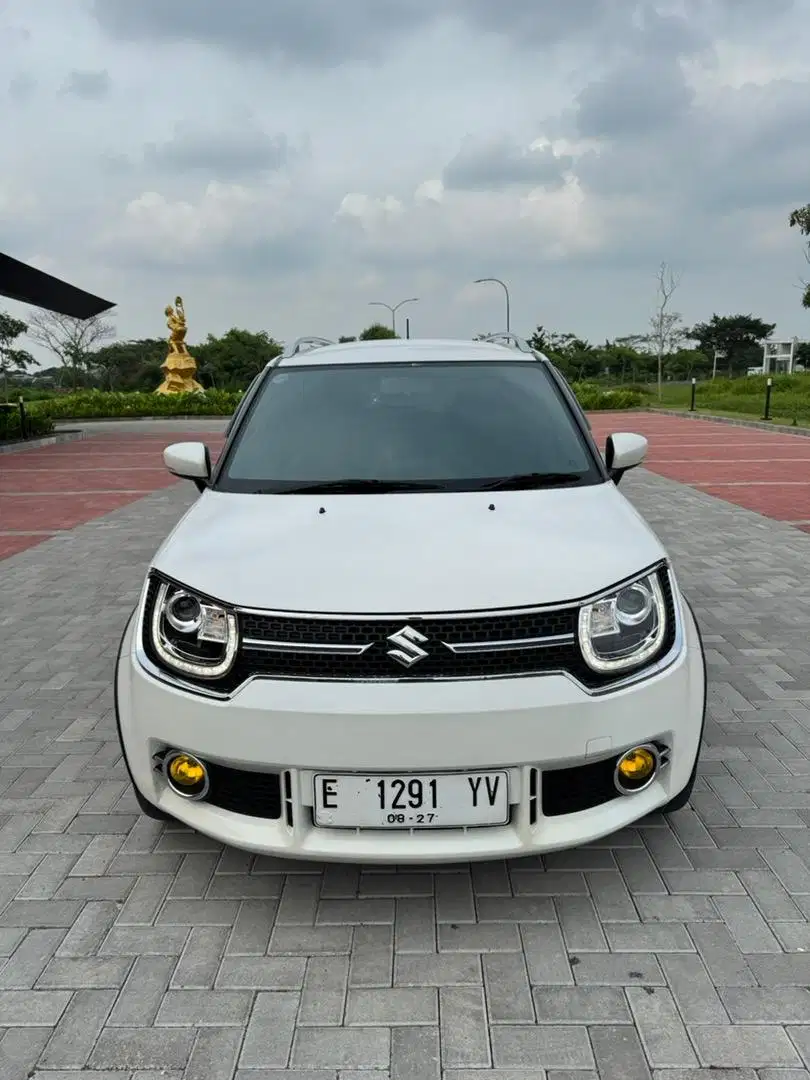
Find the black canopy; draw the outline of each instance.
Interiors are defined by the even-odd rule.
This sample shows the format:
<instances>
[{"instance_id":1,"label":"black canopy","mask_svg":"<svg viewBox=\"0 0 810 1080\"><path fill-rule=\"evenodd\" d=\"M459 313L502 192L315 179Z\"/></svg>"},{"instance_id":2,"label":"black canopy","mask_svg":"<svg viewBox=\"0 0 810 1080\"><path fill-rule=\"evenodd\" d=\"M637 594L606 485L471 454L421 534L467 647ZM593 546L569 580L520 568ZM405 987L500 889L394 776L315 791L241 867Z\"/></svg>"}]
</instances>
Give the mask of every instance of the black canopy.
<instances>
[{"instance_id":1,"label":"black canopy","mask_svg":"<svg viewBox=\"0 0 810 1080\"><path fill-rule=\"evenodd\" d=\"M84 319L103 313L115 305L67 283L55 277L0 252L0 295L61 314Z\"/></svg>"}]
</instances>

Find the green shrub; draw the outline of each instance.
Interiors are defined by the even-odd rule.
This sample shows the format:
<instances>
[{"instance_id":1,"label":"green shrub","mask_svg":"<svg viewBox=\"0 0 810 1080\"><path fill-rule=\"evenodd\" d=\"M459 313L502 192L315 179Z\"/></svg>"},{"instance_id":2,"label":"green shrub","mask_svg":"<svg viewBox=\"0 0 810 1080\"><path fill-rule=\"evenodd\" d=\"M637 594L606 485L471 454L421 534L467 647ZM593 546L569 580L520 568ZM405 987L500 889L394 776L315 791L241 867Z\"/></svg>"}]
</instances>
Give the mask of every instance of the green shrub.
<instances>
[{"instance_id":1,"label":"green shrub","mask_svg":"<svg viewBox=\"0 0 810 1080\"><path fill-rule=\"evenodd\" d=\"M0 442L17 440L21 438L21 430L19 409L15 406L14 410L0 409ZM27 414L27 433L29 438L42 437L52 433L54 426L50 418L39 415L33 415L28 409Z\"/></svg>"},{"instance_id":2,"label":"green shrub","mask_svg":"<svg viewBox=\"0 0 810 1080\"><path fill-rule=\"evenodd\" d=\"M583 410L590 411L623 410L641 407L645 396L636 388L623 387L616 389L607 389L592 383L583 382L572 384L572 389Z\"/></svg>"},{"instance_id":3,"label":"green shrub","mask_svg":"<svg viewBox=\"0 0 810 1080\"><path fill-rule=\"evenodd\" d=\"M62 421L67 420L161 416L230 416L243 396L241 391L208 390L203 394L166 395L138 392L110 392L92 390L55 396L30 403L29 414L45 419ZM643 402L645 396L640 387L605 388L593 383L577 383L571 387L585 410L621 410L639 407Z\"/></svg>"},{"instance_id":4,"label":"green shrub","mask_svg":"<svg viewBox=\"0 0 810 1080\"><path fill-rule=\"evenodd\" d=\"M202 394L180 394L168 395L138 392L108 392L93 390L64 395L33 403L30 407L32 412L55 420L76 419L193 415L198 416L230 416L243 395L240 391L209 390Z\"/></svg>"}]
</instances>

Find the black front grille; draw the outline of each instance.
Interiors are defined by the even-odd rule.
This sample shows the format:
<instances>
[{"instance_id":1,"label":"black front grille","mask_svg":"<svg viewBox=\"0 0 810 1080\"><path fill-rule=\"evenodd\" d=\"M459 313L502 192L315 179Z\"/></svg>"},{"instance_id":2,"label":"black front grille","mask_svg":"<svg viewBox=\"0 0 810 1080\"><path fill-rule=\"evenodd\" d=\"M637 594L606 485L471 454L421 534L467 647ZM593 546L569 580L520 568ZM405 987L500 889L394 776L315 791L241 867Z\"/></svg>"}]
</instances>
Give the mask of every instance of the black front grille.
<instances>
[{"instance_id":1,"label":"black front grille","mask_svg":"<svg viewBox=\"0 0 810 1080\"><path fill-rule=\"evenodd\" d=\"M524 638L542 638L576 634L577 611L570 608L564 610L460 619L423 617L370 620L294 619L252 614L240 616L242 638L293 645L371 645L362 655L332 655L267 651L243 645L236 667L238 682L251 673L272 677L362 681L423 680L516 675L567 668L576 660L578 649L573 641L540 648L524 648L512 651L486 651L456 654L447 645L506 642ZM409 626L428 639L420 645L428 654L410 667L403 666L388 654L397 645L388 638Z\"/></svg>"},{"instance_id":2,"label":"black front grille","mask_svg":"<svg viewBox=\"0 0 810 1080\"><path fill-rule=\"evenodd\" d=\"M541 774L542 810L544 817L554 817L584 811L604 804L620 796L614 784L616 757L605 760L563 769L545 771Z\"/></svg>"},{"instance_id":3,"label":"black front grille","mask_svg":"<svg viewBox=\"0 0 810 1080\"><path fill-rule=\"evenodd\" d=\"M204 801L227 811L264 819L279 820L282 815L281 780L280 774L241 770L218 764L207 763L210 787Z\"/></svg>"},{"instance_id":4,"label":"black front grille","mask_svg":"<svg viewBox=\"0 0 810 1080\"><path fill-rule=\"evenodd\" d=\"M591 670L582 656L577 640L578 604L554 610L530 610L501 614L466 616L405 616L377 619L294 616L239 612L240 644L239 654L230 672L220 680L183 678L222 692L231 692L251 677L340 681L426 681L438 679L505 678L567 672L591 690L612 684L628 674L602 675ZM388 639L408 626L428 639L420 644L428 654L410 667L403 666L388 654L396 645ZM668 632L661 654L672 648L675 636L674 602L667 572L659 574L667 606ZM161 666L150 641L149 624L159 584L154 576L148 589L144 623L144 647L151 660ZM569 635L569 640L538 647L497 648L497 644ZM455 654L449 645L489 644L493 649ZM362 654L320 651L330 646L367 646ZM273 649L280 644L293 651Z\"/></svg>"}]
</instances>

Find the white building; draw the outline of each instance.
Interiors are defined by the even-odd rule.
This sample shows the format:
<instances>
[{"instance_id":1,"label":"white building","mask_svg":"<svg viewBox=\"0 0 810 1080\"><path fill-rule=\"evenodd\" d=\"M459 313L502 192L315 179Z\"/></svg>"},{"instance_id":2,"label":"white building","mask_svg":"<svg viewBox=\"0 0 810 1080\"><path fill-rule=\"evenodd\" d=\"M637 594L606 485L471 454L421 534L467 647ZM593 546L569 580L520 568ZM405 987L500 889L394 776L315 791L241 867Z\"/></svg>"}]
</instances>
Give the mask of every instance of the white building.
<instances>
[{"instance_id":1,"label":"white building","mask_svg":"<svg viewBox=\"0 0 810 1080\"><path fill-rule=\"evenodd\" d=\"M795 336L791 341L765 341L763 348L763 359L762 374L790 374L796 370L796 355L799 345L804 343Z\"/></svg>"}]
</instances>

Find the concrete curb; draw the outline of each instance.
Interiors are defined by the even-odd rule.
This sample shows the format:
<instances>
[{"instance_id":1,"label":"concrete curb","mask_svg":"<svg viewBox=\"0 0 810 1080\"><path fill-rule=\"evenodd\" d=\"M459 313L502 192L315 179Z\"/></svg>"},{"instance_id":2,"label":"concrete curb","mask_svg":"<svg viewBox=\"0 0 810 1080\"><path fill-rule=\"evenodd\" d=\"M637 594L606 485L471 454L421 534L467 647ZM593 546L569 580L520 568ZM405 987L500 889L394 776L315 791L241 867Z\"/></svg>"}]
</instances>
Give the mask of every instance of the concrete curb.
<instances>
[{"instance_id":1,"label":"concrete curb","mask_svg":"<svg viewBox=\"0 0 810 1080\"><path fill-rule=\"evenodd\" d=\"M774 424L767 421L758 421L741 418L722 417L685 410L648 408L643 411L653 415L660 414L675 416L702 421L707 421L735 426L794 435L801 437L810 437L810 428L804 427Z\"/></svg>"},{"instance_id":2,"label":"concrete curb","mask_svg":"<svg viewBox=\"0 0 810 1080\"><path fill-rule=\"evenodd\" d=\"M0 446L0 454L14 453L61 443L81 440L86 437L84 431L60 431L50 436L15 442Z\"/></svg>"}]
</instances>

